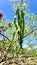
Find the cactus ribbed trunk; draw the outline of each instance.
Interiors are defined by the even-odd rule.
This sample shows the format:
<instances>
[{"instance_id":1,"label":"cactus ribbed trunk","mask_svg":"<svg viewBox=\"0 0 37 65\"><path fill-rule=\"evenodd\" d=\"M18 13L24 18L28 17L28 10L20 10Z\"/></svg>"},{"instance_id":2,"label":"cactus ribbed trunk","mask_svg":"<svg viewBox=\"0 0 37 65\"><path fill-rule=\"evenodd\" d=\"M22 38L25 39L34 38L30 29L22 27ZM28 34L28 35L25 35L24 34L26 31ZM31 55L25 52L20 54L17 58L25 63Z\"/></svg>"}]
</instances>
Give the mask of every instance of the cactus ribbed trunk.
<instances>
[{"instance_id":1,"label":"cactus ribbed trunk","mask_svg":"<svg viewBox=\"0 0 37 65\"><path fill-rule=\"evenodd\" d=\"M16 14L18 18L18 24L20 28L20 30L18 32L19 43L21 48L22 48L23 39L24 35L24 28L25 24L24 19L24 14L23 10L19 10L19 8L17 8Z\"/></svg>"},{"instance_id":2,"label":"cactus ribbed trunk","mask_svg":"<svg viewBox=\"0 0 37 65\"><path fill-rule=\"evenodd\" d=\"M23 39L24 35L24 29L25 25L24 18L24 13L22 9L20 11L19 6L16 11L16 14L14 15L17 15L18 21L18 25L20 29L18 32L18 36L20 47L22 48ZM21 3L20 3L22 7L23 1L24 0L21 0Z\"/></svg>"}]
</instances>

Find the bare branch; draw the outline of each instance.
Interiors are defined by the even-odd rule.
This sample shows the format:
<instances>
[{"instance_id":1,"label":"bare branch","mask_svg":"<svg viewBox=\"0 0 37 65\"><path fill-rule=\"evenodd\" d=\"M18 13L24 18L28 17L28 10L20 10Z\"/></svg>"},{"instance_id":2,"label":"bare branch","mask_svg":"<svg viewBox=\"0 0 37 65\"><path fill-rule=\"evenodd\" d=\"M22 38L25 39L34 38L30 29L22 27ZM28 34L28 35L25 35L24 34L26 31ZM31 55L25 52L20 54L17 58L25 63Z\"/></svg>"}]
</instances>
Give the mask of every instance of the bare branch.
<instances>
[{"instance_id":1,"label":"bare branch","mask_svg":"<svg viewBox=\"0 0 37 65\"><path fill-rule=\"evenodd\" d=\"M11 43L11 40L3 34L0 32L0 34L10 41Z\"/></svg>"},{"instance_id":2,"label":"bare branch","mask_svg":"<svg viewBox=\"0 0 37 65\"><path fill-rule=\"evenodd\" d=\"M32 33L36 30L37 30L37 29L35 29L33 30L24 36L23 38L26 37Z\"/></svg>"}]
</instances>

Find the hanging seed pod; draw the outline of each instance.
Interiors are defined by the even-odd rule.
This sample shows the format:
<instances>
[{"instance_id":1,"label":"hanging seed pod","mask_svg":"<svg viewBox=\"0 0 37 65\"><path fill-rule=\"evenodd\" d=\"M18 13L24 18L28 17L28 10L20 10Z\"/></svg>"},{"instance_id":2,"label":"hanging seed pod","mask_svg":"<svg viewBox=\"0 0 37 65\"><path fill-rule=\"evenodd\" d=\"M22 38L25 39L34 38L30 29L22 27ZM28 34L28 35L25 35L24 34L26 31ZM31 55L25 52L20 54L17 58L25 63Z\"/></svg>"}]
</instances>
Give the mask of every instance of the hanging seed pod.
<instances>
[{"instance_id":1,"label":"hanging seed pod","mask_svg":"<svg viewBox=\"0 0 37 65\"><path fill-rule=\"evenodd\" d=\"M8 26L9 27L11 27L11 23L9 21Z\"/></svg>"},{"instance_id":2,"label":"hanging seed pod","mask_svg":"<svg viewBox=\"0 0 37 65\"><path fill-rule=\"evenodd\" d=\"M0 22L4 17L1 11L0 12Z\"/></svg>"}]
</instances>

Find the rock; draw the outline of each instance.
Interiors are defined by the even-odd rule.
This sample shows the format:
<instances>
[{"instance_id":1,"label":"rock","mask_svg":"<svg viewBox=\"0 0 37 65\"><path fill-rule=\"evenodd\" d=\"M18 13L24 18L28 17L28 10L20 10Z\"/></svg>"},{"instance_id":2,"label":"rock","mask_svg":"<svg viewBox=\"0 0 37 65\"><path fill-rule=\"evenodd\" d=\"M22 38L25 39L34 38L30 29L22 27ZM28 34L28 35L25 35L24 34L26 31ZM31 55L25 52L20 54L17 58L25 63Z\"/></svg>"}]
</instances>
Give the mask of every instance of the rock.
<instances>
[{"instance_id":1,"label":"rock","mask_svg":"<svg viewBox=\"0 0 37 65\"><path fill-rule=\"evenodd\" d=\"M9 53L8 52L7 59L12 59L12 55Z\"/></svg>"},{"instance_id":2,"label":"rock","mask_svg":"<svg viewBox=\"0 0 37 65\"><path fill-rule=\"evenodd\" d=\"M3 62L1 63L0 64L0 65L4 65L4 62Z\"/></svg>"},{"instance_id":3,"label":"rock","mask_svg":"<svg viewBox=\"0 0 37 65\"><path fill-rule=\"evenodd\" d=\"M29 58L26 58L27 61L31 60L30 56Z\"/></svg>"}]
</instances>

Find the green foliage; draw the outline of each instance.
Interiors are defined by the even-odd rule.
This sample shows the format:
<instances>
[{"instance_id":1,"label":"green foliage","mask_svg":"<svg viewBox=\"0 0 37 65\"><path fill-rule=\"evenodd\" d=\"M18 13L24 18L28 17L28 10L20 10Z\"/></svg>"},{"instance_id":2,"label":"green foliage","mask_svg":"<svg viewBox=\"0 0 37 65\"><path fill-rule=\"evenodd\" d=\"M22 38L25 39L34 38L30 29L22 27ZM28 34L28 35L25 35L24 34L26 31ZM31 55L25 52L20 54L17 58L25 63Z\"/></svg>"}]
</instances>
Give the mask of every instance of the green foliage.
<instances>
[{"instance_id":1,"label":"green foliage","mask_svg":"<svg viewBox=\"0 0 37 65\"><path fill-rule=\"evenodd\" d=\"M4 26L4 28L2 28L2 31L1 29L1 27L0 29L1 31L0 32L0 36L1 35L5 38L1 41L0 42L0 47L4 47L2 46L5 45L7 49L7 50L12 52L14 56L18 56L20 53L20 52L24 51L22 52L26 55L34 56L37 56L37 49L34 48L35 45L33 45L35 44L31 45L29 40L29 44L27 49L25 48L26 49L22 49L22 45L24 41L22 40L25 38L27 38L27 40L29 35L36 37L37 33L36 33L37 28L35 29L34 27L37 27L35 26L33 27L33 25L28 28L28 23L30 26L32 22L37 20L37 16L31 13L29 13L25 11L23 11L25 10L19 7L21 7L22 3L20 2L21 5L19 5L16 9L15 15L14 18L14 22L13 20L10 27L8 27L8 24L9 22L4 23L4 25L1 21L0 24L0 28L1 26ZM4 32L6 33L1 33L3 31ZM27 20L26 18L27 16ZM30 40L30 38L28 39ZM17 44L18 42L18 46ZM16 0L14 0L14 1L15 1ZM36 53L36 54L35 55L35 53Z\"/></svg>"}]
</instances>

